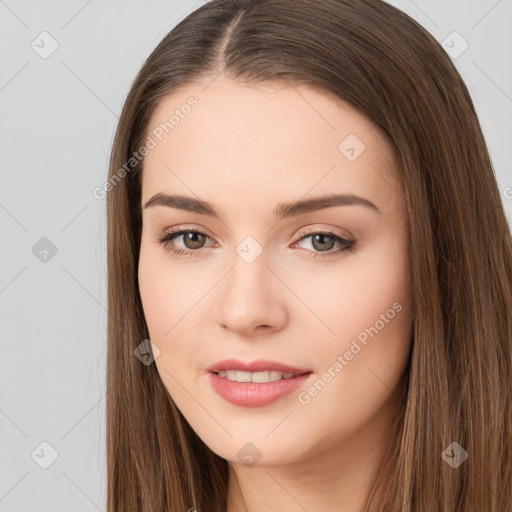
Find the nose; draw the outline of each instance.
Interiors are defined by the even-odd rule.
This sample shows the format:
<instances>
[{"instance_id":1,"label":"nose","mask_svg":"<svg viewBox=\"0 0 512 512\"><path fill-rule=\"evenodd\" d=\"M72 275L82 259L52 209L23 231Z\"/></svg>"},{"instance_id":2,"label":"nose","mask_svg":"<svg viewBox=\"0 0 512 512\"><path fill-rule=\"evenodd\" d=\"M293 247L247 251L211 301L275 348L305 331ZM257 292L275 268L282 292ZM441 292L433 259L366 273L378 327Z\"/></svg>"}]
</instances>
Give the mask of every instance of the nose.
<instances>
[{"instance_id":1,"label":"nose","mask_svg":"<svg viewBox=\"0 0 512 512\"><path fill-rule=\"evenodd\" d=\"M255 334L259 331L268 333L282 329L286 326L289 317L287 302L291 293L277 276L278 272L268 266L272 264L263 252L255 261L249 263L237 255L233 260L233 266L223 280L218 291L218 322L224 329L228 329L244 336L250 336Z\"/></svg>"}]
</instances>

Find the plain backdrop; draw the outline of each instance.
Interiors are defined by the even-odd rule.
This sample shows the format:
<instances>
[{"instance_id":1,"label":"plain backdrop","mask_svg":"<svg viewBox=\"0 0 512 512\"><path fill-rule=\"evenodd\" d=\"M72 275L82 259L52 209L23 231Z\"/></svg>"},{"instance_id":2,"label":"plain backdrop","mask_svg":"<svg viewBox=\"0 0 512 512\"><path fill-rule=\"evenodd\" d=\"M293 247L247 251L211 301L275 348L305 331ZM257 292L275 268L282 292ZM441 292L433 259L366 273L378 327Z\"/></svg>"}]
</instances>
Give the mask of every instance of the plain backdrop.
<instances>
[{"instance_id":1,"label":"plain backdrop","mask_svg":"<svg viewBox=\"0 0 512 512\"><path fill-rule=\"evenodd\" d=\"M67 2L0 0L0 223L1 229L0 318L0 512L37 511L68 512L104 510L106 485L105 462L106 274L105 201L94 198L93 190L105 182L114 130L129 87L144 60L168 31L203 2L182 0L152 1L73 0ZM405 0L391 2L421 23L450 53L470 90L490 149L508 219L512 223L512 0Z\"/></svg>"}]
</instances>

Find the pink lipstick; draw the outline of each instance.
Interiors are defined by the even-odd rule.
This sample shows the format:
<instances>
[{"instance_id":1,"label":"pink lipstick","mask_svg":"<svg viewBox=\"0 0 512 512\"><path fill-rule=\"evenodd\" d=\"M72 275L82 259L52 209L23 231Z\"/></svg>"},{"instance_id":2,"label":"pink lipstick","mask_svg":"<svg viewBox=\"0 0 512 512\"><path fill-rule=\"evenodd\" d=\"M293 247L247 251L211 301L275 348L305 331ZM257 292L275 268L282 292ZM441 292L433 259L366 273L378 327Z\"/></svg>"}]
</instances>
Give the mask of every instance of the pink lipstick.
<instances>
[{"instance_id":1,"label":"pink lipstick","mask_svg":"<svg viewBox=\"0 0 512 512\"><path fill-rule=\"evenodd\" d=\"M223 398L233 404L248 407L257 407L266 405L274 402L294 391L306 383L312 374L311 370L299 368L273 361L265 360L260 360L248 363L239 360L229 359L215 364L207 368L213 389Z\"/></svg>"}]
</instances>

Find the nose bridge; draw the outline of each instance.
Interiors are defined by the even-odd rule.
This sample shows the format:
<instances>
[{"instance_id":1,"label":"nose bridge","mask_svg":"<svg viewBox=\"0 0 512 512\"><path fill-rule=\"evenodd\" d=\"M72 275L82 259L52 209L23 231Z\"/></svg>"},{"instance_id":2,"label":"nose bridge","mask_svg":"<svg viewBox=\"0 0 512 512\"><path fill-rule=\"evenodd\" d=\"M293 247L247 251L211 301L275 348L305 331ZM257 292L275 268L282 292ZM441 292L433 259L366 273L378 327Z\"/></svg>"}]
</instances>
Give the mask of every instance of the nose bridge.
<instances>
[{"instance_id":1,"label":"nose bridge","mask_svg":"<svg viewBox=\"0 0 512 512\"><path fill-rule=\"evenodd\" d=\"M222 291L219 322L234 330L248 330L263 324L274 327L282 324L286 316L283 301L276 278L268 267L272 266L269 249L265 249L253 236L247 236L238 245L232 260L231 270L227 276Z\"/></svg>"},{"instance_id":2,"label":"nose bridge","mask_svg":"<svg viewBox=\"0 0 512 512\"><path fill-rule=\"evenodd\" d=\"M269 257L270 253L268 247L266 250L253 236L246 236L235 249L236 253L233 257L231 274L228 279L229 285L228 293L233 292L237 295L241 293L243 297L236 297L237 302L247 296L257 298L269 294L269 280L272 274L267 267L271 262Z\"/></svg>"}]
</instances>

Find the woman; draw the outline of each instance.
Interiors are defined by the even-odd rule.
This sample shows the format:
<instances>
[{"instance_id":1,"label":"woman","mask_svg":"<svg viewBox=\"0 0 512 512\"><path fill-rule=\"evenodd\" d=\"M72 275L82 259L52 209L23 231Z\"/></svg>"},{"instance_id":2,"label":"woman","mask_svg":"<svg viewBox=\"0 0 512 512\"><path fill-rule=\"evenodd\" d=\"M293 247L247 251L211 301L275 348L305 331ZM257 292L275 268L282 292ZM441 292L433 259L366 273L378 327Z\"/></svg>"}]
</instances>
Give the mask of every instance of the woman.
<instances>
[{"instance_id":1,"label":"woman","mask_svg":"<svg viewBox=\"0 0 512 512\"><path fill-rule=\"evenodd\" d=\"M108 236L109 314L107 386L108 510L216 511L333 510L356 512L510 511L512 503L512 242L484 137L467 88L444 50L423 28L400 11L379 0L212 0L188 16L163 39L144 64L125 101L114 143L108 183Z\"/></svg>"}]
</instances>

